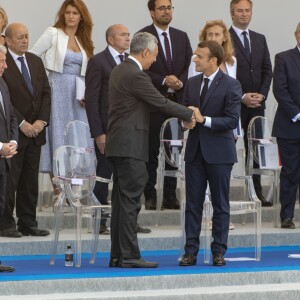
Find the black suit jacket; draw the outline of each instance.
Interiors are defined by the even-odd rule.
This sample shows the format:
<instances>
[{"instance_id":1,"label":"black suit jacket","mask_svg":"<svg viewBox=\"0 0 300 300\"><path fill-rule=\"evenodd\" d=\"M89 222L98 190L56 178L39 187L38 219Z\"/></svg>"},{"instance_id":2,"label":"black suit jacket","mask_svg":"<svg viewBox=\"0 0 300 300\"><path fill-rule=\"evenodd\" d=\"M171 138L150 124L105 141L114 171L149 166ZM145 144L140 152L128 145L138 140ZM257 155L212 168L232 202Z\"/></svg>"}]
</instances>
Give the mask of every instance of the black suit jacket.
<instances>
[{"instance_id":1,"label":"black suit jacket","mask_svg":"<svg viewBox=\"0 0 300 300\"><path fill-rule=\"evenodd\" d=\"M243 93L253 92L253 93L257 92L265 96L266 100L268 95L272 78L272 67L268 47L266 41L265 36L256 32L249 30L249 33L251 45L251 61L247 60L244 47L241 42L239 38L232 27L229 29L233 42L235 51L235 55L237 60L237 72L236 77L240 82L242 87ZM265 109L265 101L263 101L261 107L254 109ZM242 103L243 108L247 107Z\"/></svg>"},{"instance_id":2,"label":"black suit jacket","mask_svg":"<svg viewBox=\"0 0 300 300\"><path fill-rule=\"evenodd\" d=\"M0 142L4 143L8 143L10 140L14 140L18 143L18 126L17 119L13 111L13 108L11 104L8 89L6 84L2 78L0 78L0 90L2 95L5 114L0 103ZM4 170L5 164L4 162L5 160L9 167L9 159L5 159L0 157L0 172L1 174Z\"/></svg>"},{"instance_id":3,"label":"black suit jacket","mask_svg":"<svg viewBox=\"0 0 300 300\"><path fill-rule=\"evenodd\" d=\"M235 142L233 134L233 129L237 127L240 113L242 92L240 83L220 70L212 81L202 104L200 106L200 90L203 79L203 74L192 77L188 80L184 95L184 104L200 108L202 115L211 117L211 128L205 126L197 123L194 129L190 130L187 142L185 154L185 161L192 162L196 154L199 144L203 155L206 162L212 164L233 163L237 161Z\"/></svg>"},{"instance_id":4,"label":"black suit jacket","mask_svg":"<svg viewBox=\"0 0 300 300\"><path fill-rule=\"evenodd\" d=\"M106 141L106 157L122 157L133 158L145 161L148 161L148 141L150 112L154 107L159 110L172 116L180 118L187 121L191 120L192 114L191 110L183 106L173 102L162 96L153 85L150 78L145 72L141 71L137 64L132 59L126 59L123 63L115 67L111 74L109 82L109 116L108 129Z\"/></svg>"},{"instance_id":5,"label":"black suit jacket","mask_svg":"<svg viewBox=\"0 0 300 300\"><path fill-rule=\"evenodd\" d=\"M178 91L176 91L177 101L182 102L184 87L187 81L188 77L188 71L191 59L192 54L192 50L189 39L186 33L175 28L169 27L169 32L171 41L172 51L173 69L173 73L183 84L183 88ZM168 88L164 85L162 83L165 77L169 75L167 68L167 64L164 52L157 33L155 26L153 24L140 30L140 32L148 32L154 35L158 40L158 55L156 61L151 66L147 72L151 79L155 87L164 95L167 93Z\"/></svg>"},{"instance_id":6,"label":"black suit jacket","mask_svg":"<svg viewBox=\"0 0 300 300\"><path fill-rule=\"evenodd\" d=\"M3 77L9 89L10 97L19 125L24 120L32 124L37 120L41 120L49 124L50 119L51 101L51 94L48 80L42 60L35 55L27 52L25 55L28 65L33 87L33 96L30 92L20 71L13 58L8 51L6 60L8 68L3 75ZM37 145L42 145L46 143L45 133L45 129L34 138ZM18 148L22 148L27 143L28 139L20 130L19 133L19 141Z\"/></svg>"},{"instance_id":7,"label":"black suit jacket","mask_svg":"<svg viewBox=\"0 0 300 300\"><path fill-rule=\"evenodd\" d=\"M293 122L292 120L296 115L300 113L300 53L297 47L280 53L275 56L275 60L273 84L273 93L278 103L278 107L275 116L273 127L273 136L285 139L300 139L300 121Z\"/></svg>"},{"instance_id":8,"label":"black suit jacket","mask_svg":"<svg viewBox=\"0 0 300 300\"><path fill-rule=\"evenodd\" d=\"M116 65L117 65L107 46L105 50L97 54L90 59L88 63L87 68L85 79L86 86L85 95L85 103L88 120L92 137L94 138L107 132L108 116L109 103L108 98L108 84L111 72ZM129 55L125 54L126 58Z\"/></svg>"}]
</instances>

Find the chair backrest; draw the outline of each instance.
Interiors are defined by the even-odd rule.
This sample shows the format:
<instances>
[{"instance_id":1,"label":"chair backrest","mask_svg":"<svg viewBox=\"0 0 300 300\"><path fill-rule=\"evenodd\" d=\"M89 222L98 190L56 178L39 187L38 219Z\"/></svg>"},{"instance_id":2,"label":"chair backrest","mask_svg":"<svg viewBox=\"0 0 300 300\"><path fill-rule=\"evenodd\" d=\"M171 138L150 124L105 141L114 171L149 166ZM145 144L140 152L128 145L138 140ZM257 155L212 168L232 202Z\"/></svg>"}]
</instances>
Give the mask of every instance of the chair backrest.
<instances>
[{"instance_id":1,"label":"chair backrest","mask_svg":"<svg viewBox=\"0 0 300 300\"><path fill-rule=\"evenodd\" d=\"M86 197L92 193L96 179L96 160L95 153L93 148L81 148L73 146L62 146L55 150L53 160L53 173L55 180L55 182L66 195L69 200L71 200L71 205L81 205L80 200Z\"/></svg>"},{"instance_id":2,"label":"chair backrest","mask_svg":"<svg viewBox=\"0 0 300 300\"><path fill-rule=\"evenodd\" d=\"M166 161L172 166L178 168L181 163L182 152L184 148L186 140L187 132L183 130L180 124L180 120L177 118L168 118L163 124L161 128L160 135L160 141L161 145L164 149Z\"/></svg>"},{"instance_id":3,"label":"chair backrest","mask_svg":"<svg viewBox=\"0 0 300 300\"><path fill-rule=\"evenodd\" d=\"M252 119L249 124L247 133L248 141L248 154L251 154L247 157L253 156L254 161L258 163L259 163L258 146L260 144L264 141L269 141L273 143L276 143L276 139L272 136L272 122L265 117L259 116L253 118Z\"/></svg>"},{"instance_id":4,"label":"chair backrest","mask_svg":"<svg viewBox=\"0 0 300 300\"><path fill-rule=\"evenodd\" d=\"M88 124L78 120L73 120L68 123L65 129L64 134L64 145L67 145L79 147L93 147L93 140L91 137L90 130Z\"/></svg>"}]
</instances>

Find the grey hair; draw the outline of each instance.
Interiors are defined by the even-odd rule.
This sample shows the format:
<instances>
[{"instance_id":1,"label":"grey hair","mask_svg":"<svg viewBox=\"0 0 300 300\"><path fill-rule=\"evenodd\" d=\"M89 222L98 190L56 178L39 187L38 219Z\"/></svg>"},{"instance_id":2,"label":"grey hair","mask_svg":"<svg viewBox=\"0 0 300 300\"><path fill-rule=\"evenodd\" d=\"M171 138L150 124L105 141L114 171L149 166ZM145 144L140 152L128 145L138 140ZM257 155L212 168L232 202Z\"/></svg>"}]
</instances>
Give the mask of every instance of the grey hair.
<instances>
[{"instance_id":1,"label":"grey hair","mask_svg":"<svg viewBox=\"0 0 300 300\"><path fill-rule=\"evenodd\" d=\"M142 52L145 49L149 49L150 52L154 52L156 46L158 42L156 37L153 35L147 32L139 32L134 35L130 45L130 53L134 54L138 54Z\"/></svg>"},{"instance_id":2,"label":"grey hair","mask_svg":"<svg viewBox=\"0 0 300 300\"><path fill-rule=\"evenodd\" d=\"M6 54L7 52L7 48L4 46L0 44L0 52Z\"/></svg>"}]
</instances>

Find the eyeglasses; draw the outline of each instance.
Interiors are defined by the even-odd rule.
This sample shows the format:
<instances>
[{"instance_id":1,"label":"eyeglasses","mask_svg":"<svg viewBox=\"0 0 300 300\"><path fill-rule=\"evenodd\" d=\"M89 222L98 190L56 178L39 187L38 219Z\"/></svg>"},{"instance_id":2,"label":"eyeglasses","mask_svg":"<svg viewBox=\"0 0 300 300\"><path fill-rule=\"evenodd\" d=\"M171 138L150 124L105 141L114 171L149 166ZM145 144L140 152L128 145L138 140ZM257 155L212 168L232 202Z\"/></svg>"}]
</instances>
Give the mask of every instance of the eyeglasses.
<instances>
[{"instance_id":1,"label":"eyeglasses","mask_svg":"<svg viewBox=\"0 0 300 300\"><path fill-rule=\"evenodd\" d=\"M173 11L174 9L174 7L170 6L160 6L162 7L154 8L162 12L164 12L168 10L169 11Z\"/></svg>"}]
</instances>

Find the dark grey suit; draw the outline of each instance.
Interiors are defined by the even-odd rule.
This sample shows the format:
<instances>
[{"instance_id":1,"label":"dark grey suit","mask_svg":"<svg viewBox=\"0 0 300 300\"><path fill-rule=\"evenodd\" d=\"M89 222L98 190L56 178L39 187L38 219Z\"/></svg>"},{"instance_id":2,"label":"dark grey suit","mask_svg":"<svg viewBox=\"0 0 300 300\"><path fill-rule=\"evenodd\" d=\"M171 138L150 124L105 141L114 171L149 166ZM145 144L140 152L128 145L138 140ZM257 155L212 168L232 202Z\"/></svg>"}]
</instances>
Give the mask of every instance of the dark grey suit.
<instances>
[{"instance_id":1,"label":"dark grey suit","mask_svg":"<svg viewBox=\"0 0 300 300\"><path fill-rule=\"evenodd\" d=\"M126 59L123 63L114 68L111 74L109 85L109 116L108 129L106 143L106 156L111 159L113 166L113 177L114 181L112 197L111 238L112 242L111 249L111 257L122 258L140 258L140 253L137 238L136 227L138 214L141 208L140 197L143 192L148 176L145 163L148 159L148 143L150 110L154 109L158 109L164 112L187 121L191 120L192 115L192 111L187 108L170 101L161 95L153 85L149 76L139 69L138 65L131 59Z\"/></svg>"},{"instance_id":2,"label":"dark grey suit","mask_svg":"<svg viewBox=\"0 0 300 300\"><path fill-rule=\"evenodd\" d=\"M300 113L300 53L298 47L280 53L275 56L275 60L273 84L273 89L274 95L278 103L278 107L275 116L272 135L277 138L282 166L280 177L280 193L281 211L280 213L281 219L293 218L297 191L300 179L300 121L293 122L292 119Z\"/></svg>"},{"instance_id":3,"label":"dark grey suit","mask_svg":"<svg viewBox=\"0 0 300 300\"><path fill-rule=\"evenodd\" d=\"M237 70L236 79L240 81L242 88L243 94L248 93L259 93L265 96L265 100L261 102L261 107L255 108L250 108L242 103L241 108L241 124L244 131L244 141L246 150L248 149L247 130L249 123L254 116L264 116L265 104L271 84L272 76L272 67L268 47L266 41L265 36L256 32L249 30L250 41L251 45L251 58L249 62L243 44L232 27L229 30L233 41L237 63ZM253 178L256 191L258 194L262 194L262 189L259 175L254 175ZM257 163L253 164L258 167Z\"/></svg>"},{"instance_id":4,"label":"dark grey suit","mask_svg":"<svg viewBox=\"0 0 300 300\"><path fill-rule=\"evenodd\" d=\"M7 143L13 140L18 142L18 125L17 120L14 114L12 104L11 106L10 98L7 86L3 79L0 77L0 90L3 100L3 108L0 103L0 143ZM0 223L4 212L6 197L6 190L8 173L10 166L10 159L0 157Z\"/></svg>"},{"instance_id":5,"label":"dark grey suit","mask_svg":"<svg viewBox=\"0 0 300 300\"><path fill-rule=\"evenodd\" d=\"M202 104L199 100L201 86L203 79L203 75L194 76L188 80L184 96L184 104L199 107L203 116L211 117L211 128L205 126L198 123L194 129L190 130L187 142L185 154L186 170L186 191L187 195L185 228L186 234L186 239L185 252L197 255L199 248L199 237L201 229L201 225L203 206L207 184L209 182L212 204L214 209L212 234L214 240L211 246L213 252L220 252L224 254L227 248L227 242L229 226L229 218L230 214L229 205L229 185L231 172L233 163L237 161L235 142L232 130L237 127L240 111L240 105L242 94L240 83L236 80L225 74L220 70L212 81Z\"/></svg>"}]
</instances>

